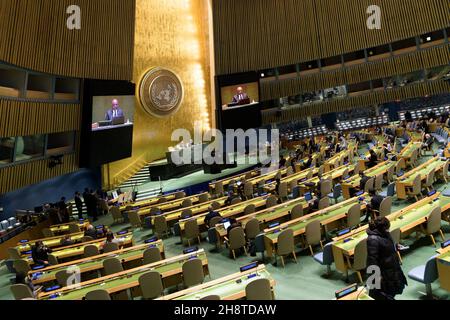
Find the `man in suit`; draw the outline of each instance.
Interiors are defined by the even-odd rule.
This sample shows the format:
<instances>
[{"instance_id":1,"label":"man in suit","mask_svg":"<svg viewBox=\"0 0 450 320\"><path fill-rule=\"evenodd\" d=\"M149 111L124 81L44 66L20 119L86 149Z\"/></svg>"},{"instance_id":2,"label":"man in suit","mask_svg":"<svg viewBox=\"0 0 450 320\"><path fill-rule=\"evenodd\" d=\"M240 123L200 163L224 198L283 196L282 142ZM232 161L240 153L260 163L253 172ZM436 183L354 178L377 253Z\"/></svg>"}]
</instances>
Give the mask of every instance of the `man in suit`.
<instances>
[{"instance_id":1,"label":"man in suit","mask_svg":"<svg viewBox=\"0 0 450 320\"><path fill-rule=\"evenodd\" d=\"M79 220L83 218L82 211L83 203L81 198L81 194L77 191L75 193L75 198L74 196L75 203L78 213Z\"/></svg>"},{"instance_id":2,"label":"man in suit","mask_svg":"<svg viewBox=\"0 0 450 320\"><path fill-rule=\"evenodd\" d=\"M221 215L216 210L215 212L212 206L209 206L208 209L209 211L205 217L204 222L208 227L209 229L210 225L209 224L211 219L214 217L220 217Z\"/></svg>"},{"instance_id":3,"label":"man in suit","mask_svg":"<svg viewBox=\"0 0 450 320\"><path fill-rule=\"evenodd\" d=\"M244 92L242 87L238 87L237 89L237 93L233 98L232 103L241 103L241 101L249 99L248 94Z\"/></svg>"},{"instance_id":4,"label":"man in suit","mask_svg":"<svg viewBox=\"0 0 450 320\"><path fill-rule=\"evenodd\" d=\"M112 108L106 112L105 119L107 121L111 121L115 118L123 117L124 115L123 110L120 108L119 103L117 99L113 99L115 100L112 100Z\"/></svg>"}]
</instances>

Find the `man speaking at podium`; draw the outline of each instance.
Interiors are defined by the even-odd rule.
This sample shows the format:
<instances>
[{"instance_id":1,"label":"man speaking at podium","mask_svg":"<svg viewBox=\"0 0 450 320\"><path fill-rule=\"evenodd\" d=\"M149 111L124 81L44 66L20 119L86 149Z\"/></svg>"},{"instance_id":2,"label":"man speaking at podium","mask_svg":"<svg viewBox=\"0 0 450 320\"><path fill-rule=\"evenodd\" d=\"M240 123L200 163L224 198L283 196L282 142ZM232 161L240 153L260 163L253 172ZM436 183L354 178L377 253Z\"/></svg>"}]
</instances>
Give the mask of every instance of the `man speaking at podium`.
<instances>
[{"instance_id":1,"label":"man speaking at podium","mask_svg":"<svg viewBox=\"0 0 450 320\"><path fill-rule=\"evenodd\" d=\"M113 99L115 100L112 100L112 108L108 110L105 116L105 120L108 121L113 121L113 119L118 118L124 117L124 115L123 110L119 107L119 103L117 99Z\"/></svg>"},{"instance_id":2,"label":"man speaking at podium","mask_svg":"<svg viewBox=\"0 0 450 320\"><path fill-rule=\"evenodd\" d=\"M237 90L237 94L233 96L232 104L246 104L250 103L250 100L247 94L248 93L243 92L243 88L242 87L238 87Z\"/></svg>"}]
</instances>

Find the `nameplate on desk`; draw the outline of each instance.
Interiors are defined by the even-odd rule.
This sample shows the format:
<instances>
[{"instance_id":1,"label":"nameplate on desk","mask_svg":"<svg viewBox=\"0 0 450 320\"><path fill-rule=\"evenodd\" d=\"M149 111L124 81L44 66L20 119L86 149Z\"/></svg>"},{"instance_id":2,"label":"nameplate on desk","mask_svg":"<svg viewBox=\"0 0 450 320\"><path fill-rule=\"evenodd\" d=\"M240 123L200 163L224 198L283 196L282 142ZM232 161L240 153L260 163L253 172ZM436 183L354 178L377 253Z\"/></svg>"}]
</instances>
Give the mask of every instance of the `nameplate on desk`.
<instances>
[{"instance_id":1,"label":"nameplate on desk","mask_svg":"<svg viewBox=\"0 0 450 320\"><path fill-rule=\"evenodd\" d=\"M19 243L26 243L30 240L20 240Z\"/></svg>"},{"instance_id":2,"label":"nameplate on desk","mask_svg":"<svg viewBox=\"0 0 450 320\"><path fill-rule=\"evenodd\" d=\"M253 263L240 267L240 272L244 272L258 267L258 262L253 262Z\"/></svg>"},{"instance_id":3,"label":"nameplate on desk","mask_svg":"<svg viewBox=\"0 0 450 320\"><path fill-rule=\"evenodd\" d=\"M192 248L188 248L183 250L183 254L187 254L198 251L200 249L197 247L190 247Z\"/></svg>"},{"instance_id":4,"label":"nameplate on desk","mask_svg":"<svg viewBox=\"0 0 450 320\"><path fill-rule=\"evenodd\" d=\"M309 201L312 200L312 196L310 192L308 192L304 194L305 200L305 201Z\"/></svg>"},{"instance_id":5,"label":"nameplate on desk","mask_svg":"<svg viewBox=\"0 0 450 320\"><path fill-rule=\"evenodd\" d=\"M360 191L356 193L355 196L360 196L364 194L364 191Z\"/></svg>"},{"instance_id":6,"label":"nameplate on desk","mask_svg":"<svg viewBox=\"0 0 450 320\"><path fill-rule=\"evenodd\" d=\"M122 235L128 233L128 230L124 231L121 231L116 234L118 235Z\"/></svg>"},{"instance_id":7,"label":"nameplate on desk","mask_svg":"<svg viewBox=\"0 0 450 320\"><path fill-rule=\"evenodd\" d=\"M268 228L270 229L276 227L280 225L280 222L274 222L276 223L269 224Z\"/></svg>"},{"instance_id":8,"label":"nameplate on desk","mask_svg":"<svg viewBox=\"0 0 450 320\"><path fill-rule=\"evenodd\" d=\"M30 254L33 252L30 250L28 251L22 252L25 254Z\"/></svg>"},{"instance_id":9,"label":"nameplate on desk","mask_svg":"<svg viewBox=\"0 0 450 320\"><path fill-rule=\"evenodd\" d=\"M104 226L102 225L98 225L100 226L96 226L96 229L103 229Z\"/></svg>"},{"instance_id":10,"label":"nameplate on desk","mask_svg":"<svg viewBox=\"0 0 450 320\"><path fill-rule=\"evenodd\" d=\"M37 270L45 268L45 265L37 265L39 266L35 266L30 269L34 270Z\"/></svg>"},{"instance_id":11,"label":"nameplate on desk","mask_svg":"<svg viewBox=\"0 0 450 320\"><path fill-rule=\"evenodd\" d=\"M447 240L441 243L441 248L443 249L449 246L450 244L450 239Z\"/></svg>"},{"instance_id":12,"label":"nameplate on desk","mask_svg":"<svg viewBox=\"0 0 450 320\"><path fill-rule=\"evenodd\" d=\"M58 285L54 285L56 286L49 287L44 289L45 292L48 292L60 289L62 287Z\"/></svg>"},{"instance_id":13,"label":"nameplate on desk","mask_svg":"<svg viewBox=\"0 0 450 320\"><path fill-rule=\"evenodd\" d=\"M428 195L429 196L434 196L432 195L436 194L436 190L433 190L429 192Z\"/></svg>"},{"instance_id":14,"label":"nameplate on desk","mask_svg":"<svg viewBox=\"0 0 450 320\"><path fill-rule=\"evenodd\" d=\"M358 287L358 285L356 284L354 284L341 290L335 292L336 299L340 299L348 295L357 291Z\"/></svg>"},{"instance_id":15,"label":"nameplate on desk","mask_svg":"<svg viewBox=\"0 0 450 320\"><path fill-rule=\"evenodd\" d=\"M347 229L344 229L338 232L337 235L337 236L341 236L346 234L350 232L352 230L349 228L345 228Z\"/></svg>"},{"instance_id":16,"label":"nameplate on desk","mask_svg":"<svg viewBox=\"0 0 450 320\"><path fill-rule=\"evenodd\" d=\"M158 240L158 237L154 236L156 237L153 237L144 241L145 244L154 242Z\"/></svg>"}]
</instances>

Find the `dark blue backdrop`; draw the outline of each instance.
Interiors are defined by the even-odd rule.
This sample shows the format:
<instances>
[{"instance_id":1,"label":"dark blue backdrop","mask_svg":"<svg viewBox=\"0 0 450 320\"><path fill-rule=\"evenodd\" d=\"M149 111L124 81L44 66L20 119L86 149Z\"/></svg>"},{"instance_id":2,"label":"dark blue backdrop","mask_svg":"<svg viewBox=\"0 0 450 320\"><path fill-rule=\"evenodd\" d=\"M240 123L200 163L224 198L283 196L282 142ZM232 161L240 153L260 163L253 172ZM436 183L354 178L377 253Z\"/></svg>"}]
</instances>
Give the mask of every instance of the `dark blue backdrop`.
<instances>
[{"instance_id":1,"label":"dark blue backdrop","mask_svg":"<svg viewBox=\"0 0 450 320\"><path fill-rule=\"evenodd\" d=\"M16 209L32 210L37 206L50 202L57 202L63 195L68 200L73 199L75 191L83 192L84 188L88 188L97 189L101 187L101 174L99 169L95 170L87 169L82 169L73 173L54 178L49 180L14 191L0 196L0 207L3 207L3 213L0 218L5 219L14 216Z\"/></svg>"}]
</instances>

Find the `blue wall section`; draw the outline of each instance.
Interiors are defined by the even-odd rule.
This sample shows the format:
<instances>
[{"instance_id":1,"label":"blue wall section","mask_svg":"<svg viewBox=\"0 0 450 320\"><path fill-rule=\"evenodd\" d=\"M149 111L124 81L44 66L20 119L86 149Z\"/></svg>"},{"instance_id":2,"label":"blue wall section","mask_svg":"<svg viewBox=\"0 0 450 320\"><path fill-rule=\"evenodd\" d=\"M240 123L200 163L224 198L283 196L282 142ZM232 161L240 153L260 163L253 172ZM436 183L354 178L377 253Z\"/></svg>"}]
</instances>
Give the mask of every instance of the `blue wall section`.
<instances>
[{"instance_id":1,"label":"blue wall section","mask_svg":"<svg viewBox=\"0 0 450 320\"><path fill-rule=\"evenodd\" d=\"M15 210L19 209L30 210L45 203L51 203L59 201L62 196L65 196L67 200L73 199L75 190L81 192L87 187L95 190L101 187L101 176L100 169L95 170L85 169L81 169L73 173L58 177L33 185L5 194L0 196L0 207L3 207L3 212L0 217L2 220L15 215Z\"/></svg>"}]
</instances>

